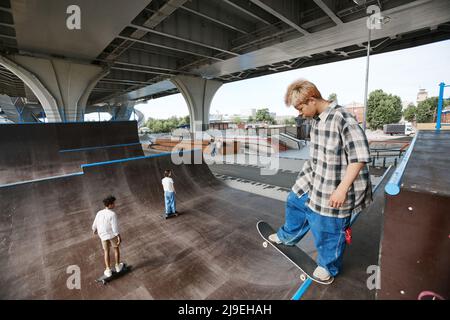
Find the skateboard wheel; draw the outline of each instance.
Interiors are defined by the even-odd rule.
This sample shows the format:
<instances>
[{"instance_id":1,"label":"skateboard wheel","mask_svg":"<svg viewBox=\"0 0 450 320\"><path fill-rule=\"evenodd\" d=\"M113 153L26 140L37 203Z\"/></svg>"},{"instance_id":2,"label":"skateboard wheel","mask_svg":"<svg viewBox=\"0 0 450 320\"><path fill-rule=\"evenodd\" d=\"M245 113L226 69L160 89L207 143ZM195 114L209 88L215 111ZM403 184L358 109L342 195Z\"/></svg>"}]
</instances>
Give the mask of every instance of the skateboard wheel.
<instances>
[{"instance_id":1,"label":"skateboard wheel","mask_svg":"<svg viewBox=\"0 0 450 320\"><path fill-rule=\"evenodd\" d=\"M301 274L300 277L301 280L304 281L306 280L306 276L303 274Z\"/></svg>"},{"instance_id":2,"label":"skateboard wheel","mask_svg":"<svg viewBox=\"0 0 450 320\"><path fill-rule=\"evenodd\" d=\"M267 241L264 241L263 243L263 247L266 248L267 248L268 244Z\"/></svg>"}]
</instances>

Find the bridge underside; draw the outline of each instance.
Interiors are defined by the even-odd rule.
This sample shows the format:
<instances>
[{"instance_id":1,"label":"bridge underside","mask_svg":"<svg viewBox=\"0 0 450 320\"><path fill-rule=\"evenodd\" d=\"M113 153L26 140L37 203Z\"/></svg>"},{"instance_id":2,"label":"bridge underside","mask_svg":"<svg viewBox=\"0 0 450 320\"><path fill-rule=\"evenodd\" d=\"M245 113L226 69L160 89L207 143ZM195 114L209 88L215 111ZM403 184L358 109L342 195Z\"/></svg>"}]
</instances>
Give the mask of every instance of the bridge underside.
<instances>
[{"instance_id":1,"label":"bridge underside","mask_svg":"<svg viewBox=\"0 0 450 320\"><path fill-rule=\"evenodd\" d=\"M372 55L443 40L450 39L450 5L448 1L367 0L364 5L358 5L352 1L332 0L297 1L293 0L224 0L200 1L174 0L132 1L124 8L122 2L114 0L113 4L105 0L95 1L97 7L109 7L96 13L91 1L83 0L60 2L54 7L43 1L14 1L4 0L0 9L0 52L39 79L42 84L34 84L30 81L24 85L14 68L0 68L0 90L11 97L25 97L31 101L36 101L36 96L50 118L63 120L79 118L87 106L115 105L129 101L140 101L180 92L185 97L193 121L200 121L204 127L210 102L220 84L300 68L365 56L368 37L366 6L376 5L380 7L381 15L390 17L390 22L371 31ZM64 7L70 3L80 6L82 14L82 30L73 31L54 23L68 19ZM37 33L29 29L28 21L31 16L36 23L51 20L51 24L43 24ZM198 90L198 78L203 78L210 90ZM46 101L39 91L45 88L54 99ZM68 77L66 70L81 70ZM45 65L51 65L50 71L41 68ZM77 101L73 100L73 95L82 97ZM93 46L92 38L100 38ZM72 88L67 88L64 82L71 83ZM46 39L40 39L41 34L46 34ZM55 58L64 58L64 64ZM73 90L71 94L64 93L69 89Z\"/></svg>"}]
</instances>

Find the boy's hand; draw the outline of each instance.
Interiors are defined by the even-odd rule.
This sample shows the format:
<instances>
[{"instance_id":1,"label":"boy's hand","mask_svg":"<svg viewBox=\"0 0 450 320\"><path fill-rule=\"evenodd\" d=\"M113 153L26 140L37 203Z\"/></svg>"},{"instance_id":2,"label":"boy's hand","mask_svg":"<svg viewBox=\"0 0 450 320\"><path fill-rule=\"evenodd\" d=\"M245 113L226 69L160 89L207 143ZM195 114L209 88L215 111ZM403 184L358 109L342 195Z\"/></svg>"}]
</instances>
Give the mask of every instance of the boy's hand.
<instances>
[{"instance_id":1,"label":"boy's hand","mask_svg":"<svg viewBox=\"0 0 450 320\"><path fill-rule=\"evenodd\" d=\"M330 197L329 204L332 208L338 208L342 206L345 201L347 197L347 193L349 189L357 177L360 171L366 164L357 162L349 164L346 170L344 177L341 182L338 186L333 192Z\"/></svg>"},{"instance_id":2,"label":"boy's hand","mask_svg":"<svg viewBox=\"0 0 450 320\"><path fill-rule=\"evenodd\" d=\"M347 190L338 187L331 195L330 197L329 204L332 208L338 208L342 206L346 199L347 195Z\"/></svg>"},{"instance_id":3,"label":"boy's hand","mask_svg":"<svg viewBox=\"0 0 450 320\"><path fill-rule=\"evenodd\" d=\"M119 234L117 237L118 238L117 245L119 246L121 242L121 238Z\"/></svg>"}]
</instances>

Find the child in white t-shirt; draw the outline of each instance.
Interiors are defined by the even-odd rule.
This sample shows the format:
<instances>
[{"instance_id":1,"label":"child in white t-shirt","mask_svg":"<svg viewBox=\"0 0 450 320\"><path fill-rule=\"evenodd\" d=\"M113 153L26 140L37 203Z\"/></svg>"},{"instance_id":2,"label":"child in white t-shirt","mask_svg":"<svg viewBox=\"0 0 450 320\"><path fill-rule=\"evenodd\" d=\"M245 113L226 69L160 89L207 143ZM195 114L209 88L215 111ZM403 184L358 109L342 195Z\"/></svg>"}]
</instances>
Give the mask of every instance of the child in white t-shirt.
<instances>
[{"instance_id":1,"label":"child in white t-shirt","mask_svg":"<svg viewBox=\"0 0 450 320\"><path fill-rule=\"evenodd\" d=\"M112 210L115 206L115 202L116 198L113 196L109 196L103 200L105 208L97 213L92 226L93 233L98 235L101 240L102 246L104 250L104 259L106 268L104 272L104 276L111 277L112 275L112 271L110 265L110 246L114 249L116 263L115 268L116 272L121 272L125 264L120 261L120 251L119 247L121 243L121 239L118 228L118 223L116 213Z\"/></svg>"},{"instance_id":2,"label":"child in white t-shirt","mask_svg":"<svg viewBox=\"0 0 450 320\"><path fill-rule=\"evenodd\" d=\"M175 191L173 179L171 177L172 173L171 170L165 170L164 175L165 176L162 180L163 190L164 188L165 209L165 213L164 217L167 219L168 217L177 216L175 197Z\"/></svg>"}]
</instances>

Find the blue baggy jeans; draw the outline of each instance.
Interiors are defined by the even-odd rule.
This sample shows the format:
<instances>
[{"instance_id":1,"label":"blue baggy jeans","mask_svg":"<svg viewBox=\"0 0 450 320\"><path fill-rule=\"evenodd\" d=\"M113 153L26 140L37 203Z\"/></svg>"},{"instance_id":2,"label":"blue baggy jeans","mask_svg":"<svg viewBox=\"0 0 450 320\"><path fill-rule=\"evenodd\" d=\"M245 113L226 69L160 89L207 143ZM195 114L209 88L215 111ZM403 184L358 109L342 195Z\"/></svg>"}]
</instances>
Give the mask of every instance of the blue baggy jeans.
<instances>
[{"instance_id":1,"label":"blue baggy jeans","mask_svg":"<svg viewBox=\"0 0 450 320\"><path fill-rule=\"evenodd\" d=\"M164 192L165 204L165 212L167 216L176 212L176 207L175 194L174 192L166 191Z\"/></svg>"},{"instance_id":2,"label":"blue baggy jeans","mask_svg":"<svg viewBox=\"0 0 450 320\"><path fill-rule=\"evenodd\" d=\"M285 224L276 232L279 238L285 245L294 245L299 242L308 231L311 230L318 253L318 259L317 264L326 269L332 276L336 276L339 272L341 267L343 254L346 246L345 235L345 231L349 225L351 217L343 218L339 218L323 216L313 211L307 206L308 198L308 193L300 196L291 191L288 196L286 204L285 217Z\"/></svg>"}]
</instances>

